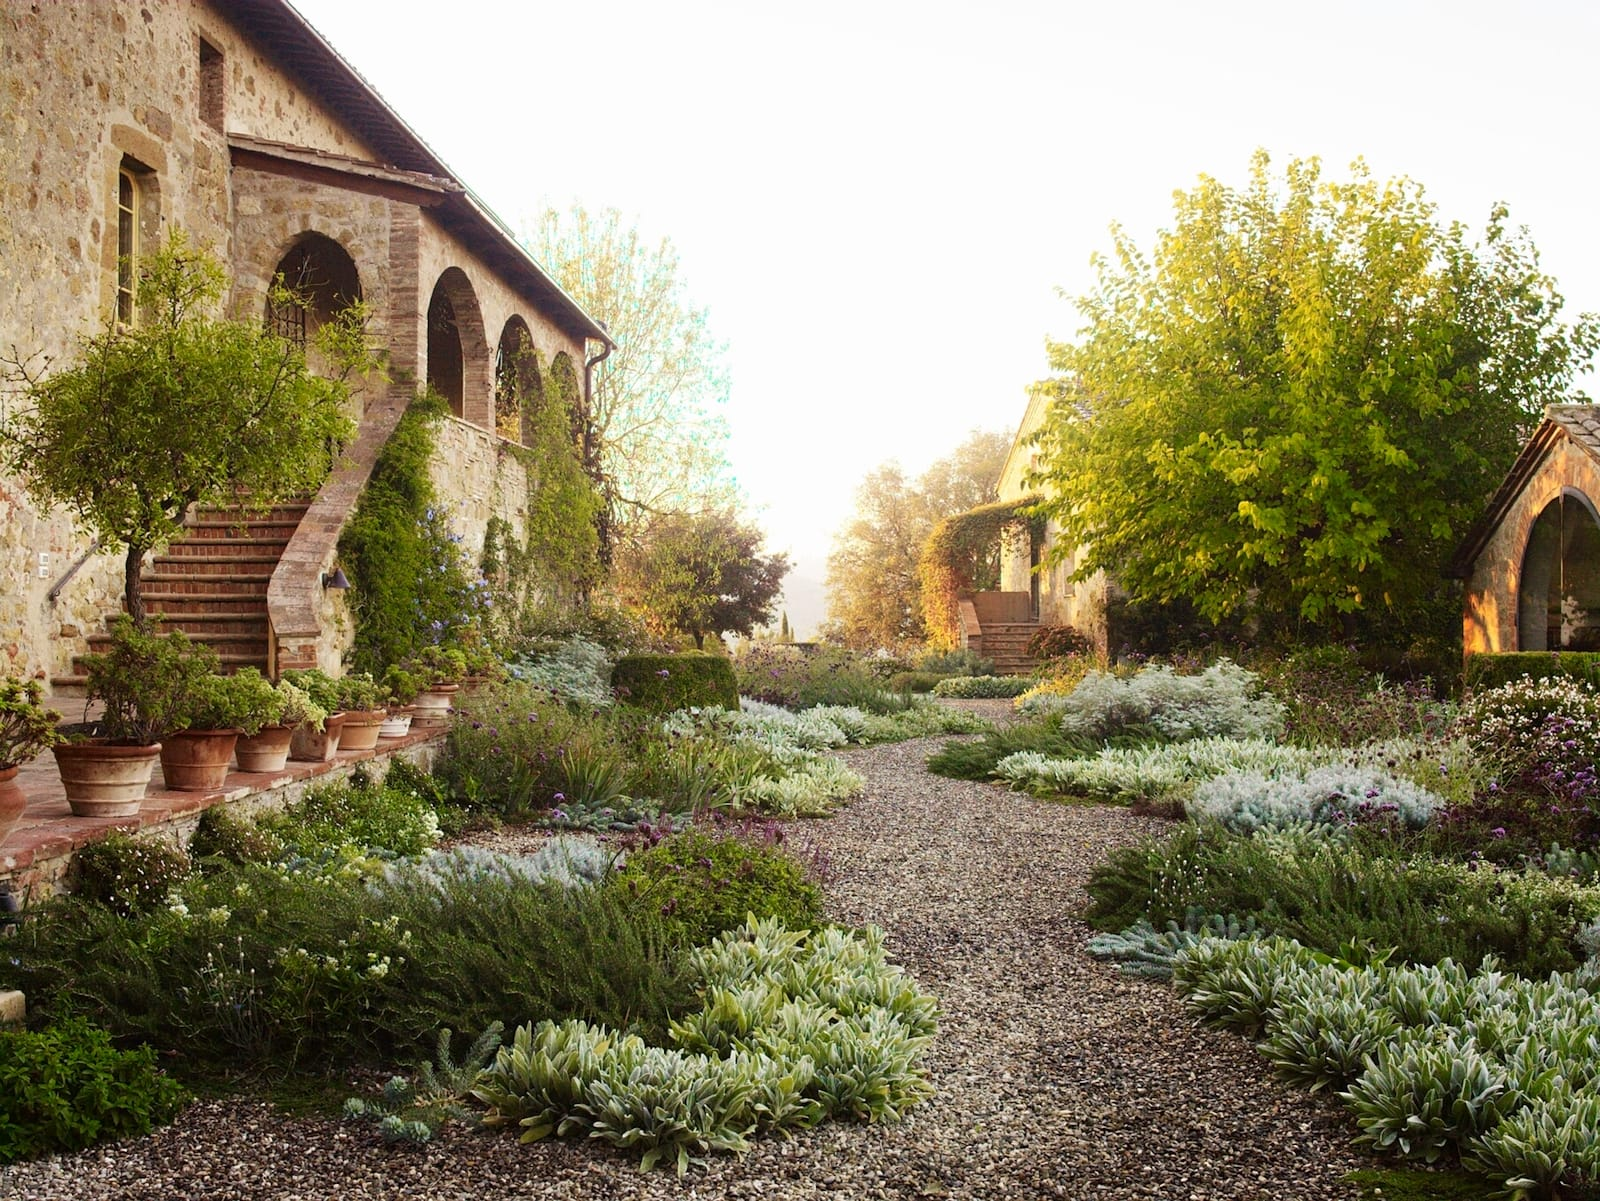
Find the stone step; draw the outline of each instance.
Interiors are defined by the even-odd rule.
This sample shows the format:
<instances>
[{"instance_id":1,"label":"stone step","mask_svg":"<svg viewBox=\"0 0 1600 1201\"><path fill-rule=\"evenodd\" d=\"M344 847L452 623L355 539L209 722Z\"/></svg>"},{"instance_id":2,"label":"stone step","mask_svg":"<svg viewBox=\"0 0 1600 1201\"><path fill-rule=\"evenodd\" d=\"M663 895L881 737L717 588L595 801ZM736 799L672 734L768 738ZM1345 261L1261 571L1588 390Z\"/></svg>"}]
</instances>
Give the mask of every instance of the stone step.
<instances>
[{"instance_id":1,"label":"stone step","mask_svg":"<svg viewBox=\"0 0 1600 1201\"><path fill-rule=\"evenodd\" d=\"M149 582L172 577L203 577L221 579L269 579L278 561L278 556L268 555L174 555L170 553L154 557L152 569L140 578Z\"/></svg>"},{"instance_id":2,"label":"stone step","mask_svg":"<svg viewBox=\"0 0 1600 1201\"><path fill-rule=\"evenodd\" d=\"M187 593L163 592L159 594L145 593L148 612L174 620L218 616L260 617L267 613L263 589L258 593L229 593L199 592Z\"/></svg>"},{"instance_id":3,"label":"stone step","mask_svg":"<svg viewBox=\"0 0 1600 1201\"><path fill-rule=\"evenodd\" d=\"M243 538L220 536L191 537L168 545L165 557L186 559L200 557L220 559L229 559L270 556L275 559L280 557L288 539L273 538L269 539Z\"/></svg>"},{"instance_id":4,"label":"stone step","mask_svg":"<svg viewBox=\"0 0 1600 1201\"><path fill-rule=\"evenodd\" d=\"M182 597L197 600L212 600L258 598L264 603L271 573L229 574L186 573L167 575L142 577L147 605L153 608L152 598L158 597L168 600Z\"/></svg>"},{"instance_id":5,"label":"stone step","mask_svg":"<svg viewBox=\"0 0 1600 1201\"><path fill-rule=\"evenodd\" d=\"M309 507L309 502L297 502L280 504L258 512L247 510L235 505L213 506L200 506L190 511L188 522L222 522L237 526L241 523L264 522L276 522L298 525Z\"/></svg>"},{"instance_id":6,"label":"stone step","mask_svg":"<svg viewBox=\"0 0 1600 1201\"><path fill-rule=\"evenodd\" d=\"M222 519L206 519L187 523L184 536L185 540L202 541L233 539L243 539L256 543L271 542L288 543L299 524L292 521L270 522L249 522L242 526L234 521Z\"/></svg>"},{"instance_id":7,"label":"stone step","mask_svg":"<svg viewBox=\"0 0 1600 1201\"><path fill-rule=\"evenodd\" d=\"M262 639L266 638L268 621L265 609L250 613L175 614L166 611L156 623L157 632L163 634L176 630L203 641L214 642L217 637L247 635Z\"/></svg>"}]
</instances>

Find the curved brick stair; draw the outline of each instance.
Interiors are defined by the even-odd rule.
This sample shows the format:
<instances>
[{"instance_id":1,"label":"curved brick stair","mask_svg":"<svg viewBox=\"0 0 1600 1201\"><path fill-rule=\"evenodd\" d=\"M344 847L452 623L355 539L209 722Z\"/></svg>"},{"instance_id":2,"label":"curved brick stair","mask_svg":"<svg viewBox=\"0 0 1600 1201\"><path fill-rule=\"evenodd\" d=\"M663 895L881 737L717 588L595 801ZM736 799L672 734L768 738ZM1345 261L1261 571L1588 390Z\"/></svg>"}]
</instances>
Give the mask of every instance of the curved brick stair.
<instances>
[{"instance_id":1,"label":"curved brick stair","mask_svg":"<svg viewBox=\"0 0 1600 1201\"><path fill-rule=\"evenodd\" d=\"M308 507L308 502L280 504L258 515L243 514L237 505L195 508L185 522L186 532L160 555L153 556L141 577L147 611L157 619L157 631L179 630L216 650L225 672L251 665L265 672L268 664L267 588L278 561ZM56 677L52 683L58 695L85 684L80 658L74 660L74 675ZM90 635L90 651L100 652L107 648L107 634Z\"/></svg>"}]
</instances>

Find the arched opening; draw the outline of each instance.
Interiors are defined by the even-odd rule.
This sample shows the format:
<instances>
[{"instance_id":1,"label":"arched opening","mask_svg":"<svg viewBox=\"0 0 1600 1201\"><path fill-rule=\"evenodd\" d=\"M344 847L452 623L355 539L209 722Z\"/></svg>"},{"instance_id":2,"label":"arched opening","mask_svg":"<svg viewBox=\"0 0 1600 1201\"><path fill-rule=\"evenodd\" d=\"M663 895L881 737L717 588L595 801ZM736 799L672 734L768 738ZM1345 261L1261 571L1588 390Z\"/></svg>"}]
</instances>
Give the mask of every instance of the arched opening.
<instances>
[{"instance_id":1,"label":"arched opening","mask_svg":"<svg viewBox=\"0 0 1600 1201\"><path fill-rule=\"evenodd\" d=\"M427 385L448 402L454 414L486 427L492 420L487 373L487 342L476 296L464 272L454 266L442 273L431 294L427 316Z\"/></svg>"},{"instance_id":2,"label":"arched opening","mask_svg":"<svg viewBox=\"0 0 1600 1201\"><path fill-rule=\"evenodd\" d=\"M513 316L506 322L498 343L495 366L495 428L501 437L528 445L531 441L530 422L536 417L542 398L542 387L536 354L529 329L521 317Z\"/></svg>"},{"instance_id":3,"label":"arched opening","mask_svg":"<svg viewBox=\"0 0 1600 1201\"><path fill-rule=\"evenodd\" d=\"M337 241L313 231L298 238L274 269L274 288L280 285L289 292L289 298L273 295L268 297L266 318L270 328L308 353L311 369L318 370L315 351L315 333L363 295L354 260Z\"/></svg>"},{"instance_id":4,"label":"arched opening","mask_svg":"<svg viewBox=\"0 0 1600 1201\"><path fill-rule=\"evenodd\" d=\"M550 369L550 400L569 415L573 444L585 468L589 468L592 448L588 444L587 427L577 373L570 357L566 352L559 352L553 358Z\"/></svg>"},{"instance_id":5,"label":"arched opening","mask_svg":"<svg viewBox=\"0 0 1600 1201\"><path fill-rule=\"evenodd\" d=\"M1518 649L1525 651L1566 650L1600 650L1600 518L1590 500L1576 489L1567 488L1546 506L1532 526L1520 570L1518 592Z\"/></svg>"}]
</instances>

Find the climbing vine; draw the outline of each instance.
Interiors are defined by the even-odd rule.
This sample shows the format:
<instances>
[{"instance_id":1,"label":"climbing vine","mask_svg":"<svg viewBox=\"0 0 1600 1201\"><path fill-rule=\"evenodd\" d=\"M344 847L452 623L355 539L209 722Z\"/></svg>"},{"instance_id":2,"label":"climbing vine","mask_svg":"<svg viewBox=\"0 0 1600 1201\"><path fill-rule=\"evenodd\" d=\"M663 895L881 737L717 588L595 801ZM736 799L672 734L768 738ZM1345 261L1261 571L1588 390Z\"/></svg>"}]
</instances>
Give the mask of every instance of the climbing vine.
<instances>
[{"instance_id":1,"label":"climbing vine","mask_svg":"<svg viewBox=\"0 0 1600 1201\"><path fill-rule=\"evenodd\" d=\"M937 524L924 545L919 562L923 615L930 642L938 649L954 649L959 643L959 594L963 591L982 591L998 587L1001 552L1011 539L1027 535L1037 541L1043 537L1044 518L1035 512L1040 497L1030 496L1015 500L995 502L944 519Z\"/></svg>"},{"instance_id":2,"label":"climbing vine","mask_svg":"<svg viewBox=\"0 0 1600 1201\"><path fill-rule=\"evenodd\" d=\"M379 671L406 658L423 645L447 640L479 620L486 598L480 581L472 577L460 549L461 535L451 528L428 471L436 447L438 424L449 408L435 393L419 396L408 408L381 452L359 501L340 538L338 557L352 584L350 601L356 625L351 661L358 670Z\"/></svg>"},{"instance_id":3,"label":"climbing vine","mask_svg":"<svg viewBox=\"0 0 1600 1201\"><path fill-rule=\"evenodd\" d=\"M523 534L520 540L512 523L500 517L491 518L486 532L481 568L492 597L498 635L509 638L527 625L529 617L540 609L577 607L601 578L597 522L602 501L582 461L582 424L576 380L557 363L552 367L545 402L530 406L522 413L523 446L502 442L501 452L514 458L527 474L527 504Z\"/></svg>"}]
</instances>

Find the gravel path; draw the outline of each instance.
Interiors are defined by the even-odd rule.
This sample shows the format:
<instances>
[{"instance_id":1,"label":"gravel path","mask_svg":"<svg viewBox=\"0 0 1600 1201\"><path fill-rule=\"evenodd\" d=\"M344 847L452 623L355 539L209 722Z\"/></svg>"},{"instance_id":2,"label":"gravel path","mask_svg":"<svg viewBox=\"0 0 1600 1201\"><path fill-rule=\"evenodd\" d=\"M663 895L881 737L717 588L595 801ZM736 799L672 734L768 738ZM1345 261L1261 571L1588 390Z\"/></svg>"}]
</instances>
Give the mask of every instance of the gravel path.
<instances>
[{"instance_id":1,"label":"gravel path","mask_svg":"<svg viewBox=\"0 0 1600 1201\"><path fill-rule=\"evenodd\" d=\"M943 1018L930 1060L938 1095L895 1128L831 1126L788 1140L763 1141L743 1160L719 1158L683 1182L666 1173L639 1176L632 1161L599 1148L547 1143L522 1148L510 1136L457 1131L424 1148L387 1148L332 1121L283 1118L261 1103L204 1102L149 1138L0 1172L0 1197L157 1199L208 1198L794 1198L1168 1198L1180 1201L1351 1198L1341 1175L1364 1162L1348 1148L1350 1128L1335 1105L1280 1086L1244 1039L1194 1028L1164 985L1128 980L1084 955L1085 926L1071 918L1089 870L1108 848L1136 840L1161 825L1114 808L1051 806L994 788L929 777L920 766L938 739L852 751L846 757L869 781L867 796L830 821L806 824L797 835L826 847L832 859L831 917L884 926L894 955L942 1000Z\"/></svg>"}]
</instances>

